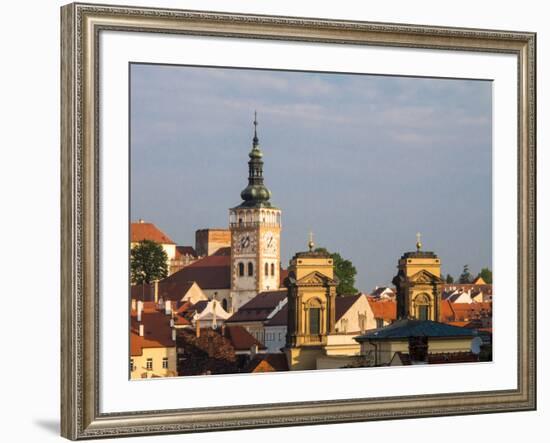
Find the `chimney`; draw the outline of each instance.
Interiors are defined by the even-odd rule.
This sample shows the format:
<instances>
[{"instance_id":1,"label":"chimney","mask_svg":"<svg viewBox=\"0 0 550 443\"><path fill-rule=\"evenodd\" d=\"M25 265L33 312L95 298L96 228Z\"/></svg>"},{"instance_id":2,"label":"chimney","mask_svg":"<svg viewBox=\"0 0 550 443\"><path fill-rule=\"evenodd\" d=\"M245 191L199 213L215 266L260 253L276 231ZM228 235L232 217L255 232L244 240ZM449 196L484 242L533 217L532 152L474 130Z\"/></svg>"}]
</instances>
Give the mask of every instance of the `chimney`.
<instances>
[{"instance_id":1,"label":"chimney","mask_svg":"<svg viewBox=\"0 0 550 443\"><path fill-rule=\"evenodd\" d=\"M137 304L137 321L140 322L141 322L142 318L143 302L142 301L138 301Z\"/></svg>"},{"instance_id":2,"label":"chimney","mask_svg":"<svg viewBox=\"0 0 550 443\"><path fill-rule=\"evenodd\" d=\"M131 299L131 310L134 311L137 309L137 300L135 299Z\"/></svg>"},{"instance_id":3,"label":"chimney","mask_svg":"<svg viewBox=\"0 0 550 443\"><path fill-rule=\"evenodd\" d=\"M200 336L200 320L196 319L195 323L196 333L196 337L199 338Z\"/></svg>"},{"instance_id":4,"label":"chimney","mask_svg":"<svg viewBox=\"0 0 550 443\"><path fill-rule=\"evenodd\" d=\"M144 326L145 325L141 324L139 326L139 336L143 337L144 335Z\"/></svg>"},{"instance_id":5,"label":"chimney","mask_svg":"<svg viewBox=\"0 0 550 443\"><path fill-rule=\"evenodd\" d=\"M154 301L156 305L158 302L158 280L155 280L154 283Z\"/></svg>"},{"instance_id":6,"label":"chimney","mask_svg":"<svg viewBox=\"0 0 550 443\"><path fill-rule=\"evenodd\" d=\"M170 315L171 313L171 301L169 300L168 299L165 303L165 313L166 315Z\"/></svg>"}]
</instances>

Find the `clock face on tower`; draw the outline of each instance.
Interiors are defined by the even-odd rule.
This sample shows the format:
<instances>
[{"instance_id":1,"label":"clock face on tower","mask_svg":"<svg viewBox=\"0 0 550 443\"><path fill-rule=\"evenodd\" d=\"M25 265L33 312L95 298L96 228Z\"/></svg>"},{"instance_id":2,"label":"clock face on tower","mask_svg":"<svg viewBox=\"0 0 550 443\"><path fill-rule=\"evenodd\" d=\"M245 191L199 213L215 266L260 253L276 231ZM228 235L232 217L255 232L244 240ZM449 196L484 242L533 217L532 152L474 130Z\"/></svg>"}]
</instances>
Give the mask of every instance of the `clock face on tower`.
<instances>
[{"instance_id":1,"label":"clock face on tower","mask_svg":"<svg viewBox=\"0 0 550 443\"><path fill-rule=\"evenodd\" d=\"M252 253L256 252L256 238L254 233L247 232L243 232L236 236L236 241L234 246L235 252L240 253Z\"/></svg>"},{"instance_id":2,"label":"clock face on tower","mask_svg":"<svg viewBox=\"0 0 550 443\"><path fill-rule=\"evenodd\" d=\"M276 234L270 231L268 231L263 234L262 239L263 252L267 254L276 254L277 252L277 241Z\"/></svg>"}]
</instances>

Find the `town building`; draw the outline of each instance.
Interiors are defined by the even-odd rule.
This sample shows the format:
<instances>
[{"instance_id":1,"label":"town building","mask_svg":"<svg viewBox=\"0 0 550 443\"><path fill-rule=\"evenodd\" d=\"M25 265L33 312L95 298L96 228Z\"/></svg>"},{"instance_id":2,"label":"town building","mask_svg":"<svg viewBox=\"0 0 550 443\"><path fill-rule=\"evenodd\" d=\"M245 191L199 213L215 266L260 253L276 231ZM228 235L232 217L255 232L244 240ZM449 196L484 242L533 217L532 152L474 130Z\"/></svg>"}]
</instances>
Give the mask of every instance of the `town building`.
<instances>
[{"instance_id":1,"label":"town building","mask_svg":"<svg viewBox=\"0 0 550 443\"><path fill-rule=\"evenodd\" d=\"M167 256L168 275L170 275L196 260L196 255L192 247L188 246L177 246L174 241L154 224L141 219L137 222L132 222L130 228L130 247L133 248L141 242L145 240L152 241L161 245Z\"/></svg>"},{"instance_id":2,"label":"town building","mask_svg":"<svg viewBox=\"0 0 550 443\"><path fill-rule=\"evenodd\" d=\"M277 312L281 311L287 302L287 293L286 289L272 291L264 291L259 293L249 301L240 307L241 308L227 320L227 325L238 325L243 327L262 344L266 344L266 324ZM273 345L271 345L270 349L273 349Z\"/></svg>"},{"instance_id":3,"label":"town building","mask_svg":"<svg viewBox=\"0 0 550 443\"><path fill-rule=\"evenodd\" d=\"M171 320L171 311L169 306L165 309L154 303L132 300L130 316L130 379L165 377L177 376L177 369L176 333Z\"/></svg>"}]
</instances>

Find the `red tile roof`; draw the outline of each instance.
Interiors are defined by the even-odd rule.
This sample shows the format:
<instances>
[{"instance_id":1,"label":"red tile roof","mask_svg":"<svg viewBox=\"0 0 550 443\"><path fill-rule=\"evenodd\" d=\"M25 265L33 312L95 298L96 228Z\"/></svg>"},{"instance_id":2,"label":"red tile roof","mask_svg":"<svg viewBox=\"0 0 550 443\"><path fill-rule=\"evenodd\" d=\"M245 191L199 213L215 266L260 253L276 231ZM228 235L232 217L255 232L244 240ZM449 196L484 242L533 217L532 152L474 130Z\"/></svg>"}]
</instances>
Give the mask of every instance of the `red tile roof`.
<instances>
[{"instance_id":1,"label":"red tile roof","mask_svg":"<svg viewBox=\"0 0 550 443\"><path fill-rule=\"evenodd\" d=\"M139 336L139 327L140 323L137 320L137 311L131 311L130 334L130 352L131 356L139 356L143 354L143 348L157 348L172 347L177 346L172 339L172 329L170 325L170 321L171 317L151 307L151 305L146 303L142 312L141 318L141 322L144 326L144 336Z\"/></svg>"},{"instance_id":2,"label":"red tile roof","mask_svg":"<svg viewBox=\"0 0 550 443\"><path fill-rule=\"evenodd\" d=\"M240 326L225 326L224 336L229 339L236 352L237 351L250 351L253 346L257 345L259 350L265 350L266 348L263 344L254 338L244 327Z\"/></svg>"},{"instance_id":3,"label":"red tile roof","mask_svg":"<svg viewBox=\"0 0 550 443\"><path fill-rule=\"evenodd\" d=\"M201 289L229 289L231 285L230 278L230 248L221 248L214 254L200 259L169 276L161 282L163 286L166 285L167 291L179 290L181 286L193 281L197 283Z\"/></svg>"},{"instance_id":4,"label":"red tile roof","mask_svg":"<svg viewBox=\"0 0 550 443\"><path fill-rule=\"evenodd\" d=\"M492 302L468 303L452 303L448 300L441 301L440 312L441 321L446 322L460 322L473 320L485 316L492 316Z\"/></svg>"},{"instance_id":5,"label":"red tile roof","mask_svg":"<svg viewBox=\"0 0 550 443\"><path fill-rule=\"evenodd\" d=\"M397 304L395 300L378 300L368 297L368 301L372 311L373 311L374 318L382 319L386 321L394 321L397 317Z\"/></svg>"},{"instance_id":6,"label":"red tile roof","mask_svg":"<svg viewBox=\"0 0 550 443\"><path fill-rule=\"evenodd\" d=\"M252 358L246 369L245 368L246 372L260 373L265 372L269 372L288 371L288 365L287 360L285 354L279 353L270 353L268 354L258 354Z\"/></svg>"},{"instance_id":7,"label":"red tile roof","mask_svg":"<svg viewBox=\"0 0 550 443\"><path fill-rule=\"evenodd\" d=\"M158 243L165 244L175 244L169 237L152 223L140 222L135 223L131 223L131 227L130 231L131 235L131 242L139 242L145 240L150 240Z\"/></svg>"}]
</instances>

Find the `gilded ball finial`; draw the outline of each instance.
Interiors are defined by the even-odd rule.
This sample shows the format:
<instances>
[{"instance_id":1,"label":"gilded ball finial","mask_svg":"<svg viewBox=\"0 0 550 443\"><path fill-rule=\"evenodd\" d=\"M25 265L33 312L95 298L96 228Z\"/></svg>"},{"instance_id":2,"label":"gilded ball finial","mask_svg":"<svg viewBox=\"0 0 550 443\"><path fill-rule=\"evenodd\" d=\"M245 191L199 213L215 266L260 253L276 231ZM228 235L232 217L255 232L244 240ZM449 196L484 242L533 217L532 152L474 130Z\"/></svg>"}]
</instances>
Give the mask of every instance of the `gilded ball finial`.
<instances>
[{"instance_id":1,"label":"gilded ball finial","mask_svg":"<svg viewBox=\"0 0 550 443\"><path fill-rule=\"evenodd\" d=\"M416 235L417 239L416 245L417 251L420 251L422 247L421 236L422 235L418 232Z\"/></svg>"},{"instance_id":2,"label":"gilded ball finial","mask_svg":"<svg viewBox=\"0 0 550 443\"><path fill-rule=\"evenodd\" d=\"M315 244L313 240L313 232L310 231L309 235L309 239L308 243L309 251L312 252L315 245Z\"/></svg>"}]
</instances>

